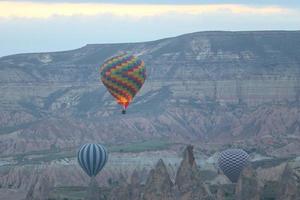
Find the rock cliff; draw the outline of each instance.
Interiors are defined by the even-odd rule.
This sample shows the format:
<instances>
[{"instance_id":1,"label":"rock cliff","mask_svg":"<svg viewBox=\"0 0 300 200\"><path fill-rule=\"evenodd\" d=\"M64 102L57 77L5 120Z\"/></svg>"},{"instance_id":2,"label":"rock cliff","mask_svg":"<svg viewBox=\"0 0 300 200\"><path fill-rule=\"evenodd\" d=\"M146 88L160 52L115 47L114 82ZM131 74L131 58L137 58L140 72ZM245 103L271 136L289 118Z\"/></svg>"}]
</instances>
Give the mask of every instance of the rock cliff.
<instances>
[{"instance_id":1,"label":"rock cliff","mask_svg":"<svg viewBox=\"0 0 300 200\"><path fill-rule=\"evenodd\" d=\"M19 154L25 152L48 150L52 147L61 148L75 148L84 142L95 141L111 143L139 141L149 139L167 137L172 141L181 141L186 142L197 141L230 143L230 141L245 138L250 141L246 145L259 141L258 146L269 154L288 156L299 150L299 132L300 62L299 51L300 31L264 31L259 32L199 32L150 42L126 44L93 44L71 51L12 55L0 58L0 134L0 155ZM126 51L140 56L146 63L148 79L139 94L135 99L125 118L119 114L119 108L99 80L98 68L106 58L120 51Z\"/></svg>"},{"instance_id":2,"label":"rock cliff","mask_svg":"<svg viewBox=\"0 0 300 200\"><path fill-rule=\"evenodd\" d=\"M97 142L106 144L112 152L120 153L109 167L110 171L105 171L97 181L102 185L110 178L114 181L122 171L129 178L135 166L139 163L140 171L145 168L142 179L147 179L146 175L156 159L148 150L162 150L158 155L165 160L167 171L174 170L170 176L173 183L171 193L180 199L210 197L216 194L223 197L235 195L235 188L220 176L216 177L212 182L199 174L195 160L188 149L180 166L176 158L170 156L173 152L178 153L185 144L192 143L204 158L228 147L242 147L250 153L256 153L278 162L282 159L292 159L299 155L300 147L300 86L300 31L258 31L256 32L200 32L155 41L127 44L92 44L70 51L13 55L0 58L0 183L4 190L2 194L15 194L15 190L30 191L44 192L38 189L41 178L34 185L33 175L41 173L40 169L53 177L54 187L70 186L72 182L77 188L88 184L88 180L74 162L77 148L83 143ZM148 79L130 107L126 116L120 115L120 110L99 80L98 68L105 59L119 52L124 51L138 55L146 64ZM261 195L272 199L278 195L286 198L293 198L295 187L285 188L280 181L292 186L298 175L293 166L291 173L274 164L256 169ZM138 199L144 189L144 183L134 184L127 182L119 185L116 192L133 199ZM245 174L238 191L248 187L246 183L248 179ZM280 178L281 171L290 175ZM159 192L161 196L166 194L164 190ZM136 160L143 155L141 162ZM218 189L212 190L219 183ZM145 152L138 155L134 152ZM277 195L273 191L281 191ZM105 193L111 193L109 188Z\"/></svg>"}]
</instances>

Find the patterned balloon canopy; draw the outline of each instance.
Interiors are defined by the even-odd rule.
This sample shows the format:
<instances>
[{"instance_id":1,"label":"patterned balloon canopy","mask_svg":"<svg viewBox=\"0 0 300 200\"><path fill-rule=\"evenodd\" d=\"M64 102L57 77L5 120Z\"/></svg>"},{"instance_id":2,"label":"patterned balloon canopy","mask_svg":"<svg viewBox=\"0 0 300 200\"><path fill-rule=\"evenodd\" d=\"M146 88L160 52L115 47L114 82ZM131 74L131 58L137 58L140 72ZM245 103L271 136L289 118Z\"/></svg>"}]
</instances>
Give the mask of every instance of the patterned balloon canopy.
<instances>
[{"instance_id":1,"label":"patterned balloon canopy","mask_svg":"<svg viewBox=\"0 0 300 200\"><path fill-rule=\"evenodd\" d=\"M124 112L127 107L131 102L134 97L140 89L145 81L146 77L146 72L144 62L140 59L135 56L126 54L122 54L117 56L110 58L104 62L100 69L101 76L101 80L106 87L110 93L116 100L119 104L123 106Z\"/></svg>"},{"instance_id":2,"label":"patterned balloon canopy","mask_svg":"<svg viewBox=\"0 0 300 200\"><path fill-rule=\"evenodd\" d=\"M222 151L218 159L218 165L219 167L228 178L234 183L236 183L237 182L241 172L242 172L243 168L247 165L249 157L248 153L241 149L227 149L229 150Z\"/></svg>"},{"instance_id":3,"label":"patterned balloon canopy","mask_svg":"<svg viewBox=\"0 0 300 200\"><path fill-rule=\"evenodd\" d=\"M94 177L102 170L106 163L108 158L108 154L107 151L105 147L99 144L84 144L79 150L77 155L78 161L78 162L81 167L90 177Z\"/></svg>"}]
</instances>

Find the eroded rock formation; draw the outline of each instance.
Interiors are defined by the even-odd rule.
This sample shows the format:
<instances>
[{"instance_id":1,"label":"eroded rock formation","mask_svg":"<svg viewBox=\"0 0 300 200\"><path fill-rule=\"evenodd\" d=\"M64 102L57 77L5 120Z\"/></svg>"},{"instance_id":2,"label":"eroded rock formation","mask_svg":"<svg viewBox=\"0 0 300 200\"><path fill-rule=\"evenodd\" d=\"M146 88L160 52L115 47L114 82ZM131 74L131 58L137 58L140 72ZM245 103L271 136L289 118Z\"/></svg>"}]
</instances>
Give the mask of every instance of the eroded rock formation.
<instances>
[{"instance_id":1,"label":"eroded rock formation","mask_svg":"<svg viewBox=\"0 0 300 200\"><path fill-rule=\"evenodd\" d=\"M171 180L163 160L159 160L155 168L156 169L151 170L147 180L143 194L143 200L150 200L154 199L161 200L174 200L173 188L173 184Z\"/></svg>"},{"instance_id":2,"label":"eroded rock formation","mask_svg":"<svg viewBox=\"0 0 300 200\"><path fill-rule=\"evenodd\" d=\"M251 200L260 200L260 190L258 181L257 176L255 171L251 166L247 166L242 172L236 186L236 200L246 200L244 199Z\"/></svg>"}]
</instances>

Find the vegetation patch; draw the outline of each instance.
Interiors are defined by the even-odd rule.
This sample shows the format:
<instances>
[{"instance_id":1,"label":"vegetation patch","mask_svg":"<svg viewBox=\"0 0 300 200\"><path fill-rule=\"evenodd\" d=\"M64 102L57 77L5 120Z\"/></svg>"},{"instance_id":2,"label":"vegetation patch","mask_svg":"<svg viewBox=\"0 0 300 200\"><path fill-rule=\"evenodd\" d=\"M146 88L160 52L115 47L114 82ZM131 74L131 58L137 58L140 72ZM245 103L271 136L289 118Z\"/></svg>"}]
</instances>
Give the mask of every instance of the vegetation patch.
<instances>
[{"instance_id":1,"label":"vegetation patch","mask_svg":"<svg viewBox=\"0 0 300 200\"><path fill-rule=\"evenodd\" d=\"M173 144L164 139L153 139L151 140L147 140L139 142L121 145L113 145L108 148L110 152L132 152L134 153L147 151L162 150L167 149Z\"/></svg>"},{"instance_id":2,"label":"vegetation patch","mask_svg":"<svg viewBox=\"0 0 300 200\"><path fill-rule=\"evenodd\" d=\"M0 158L11 158L11 163L15 163L9 165L19 165L38 164L50 162L56 160L71 159L76 157L76 154L79 147L74 147L70 148L66 148L62 149L58 148L53 148L45 150L35 151L20 154L1 156ZM109 152L113 152L130 153L130 152L135 153L147 151L151 151L164 150L169 148L173 144L165 139L151 139L153 140L148 140L131 143L127 144L115 145L107 145Z\"/></svg>"}]
</instances>

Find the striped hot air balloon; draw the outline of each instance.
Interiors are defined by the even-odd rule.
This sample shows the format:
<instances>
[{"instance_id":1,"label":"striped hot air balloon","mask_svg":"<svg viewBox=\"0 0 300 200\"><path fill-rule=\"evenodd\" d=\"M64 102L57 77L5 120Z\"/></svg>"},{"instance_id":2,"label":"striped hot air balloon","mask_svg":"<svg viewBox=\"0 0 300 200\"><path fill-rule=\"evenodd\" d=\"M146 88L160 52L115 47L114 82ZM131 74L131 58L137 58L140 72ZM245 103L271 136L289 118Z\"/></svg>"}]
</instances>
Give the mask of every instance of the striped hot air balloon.
<instances>
[{"instance_id":1,"label":"striped hot air balloon","mask_svg":"<svg viewBox=\"0 0 300 200\"><path fill-rule=\"evenodd\" d=\"M126 109L142 86L145 81L146 77L146 72L144 62L140 59L132 55L122 54L117 56L110 58L104 62L100 69L101 76L101 80L106 87L110 93L116 100L119 104L123 106L123 110L122 113L125 114Z\"/></svg>"},{"instance_id":2,"label":"striped hot air balloon","mask_svg":"<svg viewBox=\"0 0 300 200\"><path fill-rule=\"evenodd\" d=\"M99 144L85 144L79 149L77 157L78 158L78 162L81 167L90 177L94 177L102 170L106 163L108 158L108 154L106 148Z\"/></svg>"},{"instance_id":3,"label":"striped hot air balloon","mask_svg":"<svg viewBox=\"0 0 300 200\"><path fill-rule=\"evenodd\" d=\"M218 159L218 165L219 167L228 178L234 183L236 183L237 182L241 172L242 172L243 168L247 165L249 157L248 153L241 149L227 149L229 150L222 151Z\"/></svg>"}]
</instances>

